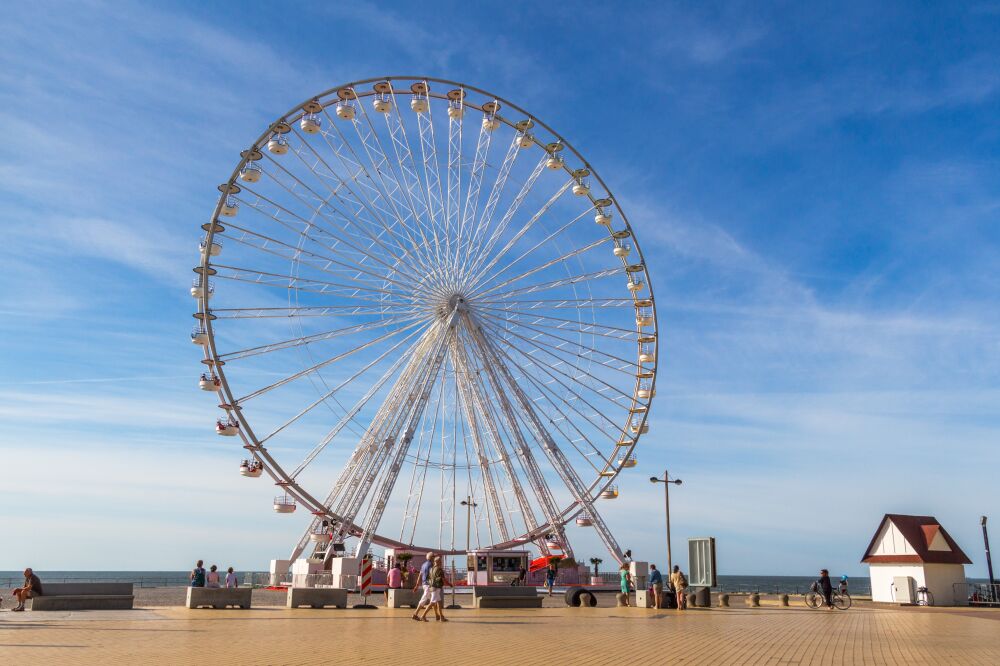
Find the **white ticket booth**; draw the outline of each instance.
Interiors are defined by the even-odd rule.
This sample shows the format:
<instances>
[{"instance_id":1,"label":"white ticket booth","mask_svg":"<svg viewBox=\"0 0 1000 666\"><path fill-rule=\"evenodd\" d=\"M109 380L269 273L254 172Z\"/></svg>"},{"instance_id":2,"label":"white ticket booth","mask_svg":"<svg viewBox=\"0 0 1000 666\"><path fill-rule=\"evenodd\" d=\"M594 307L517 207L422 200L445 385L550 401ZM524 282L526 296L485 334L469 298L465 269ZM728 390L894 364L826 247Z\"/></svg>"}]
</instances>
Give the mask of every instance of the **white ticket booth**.
<instances>
[{"instance_id":1,"label":"white ticket booth","mask_svg":"<svg viewBox=\"0 0 1000 666\"><path fill-rule=\"evenodd\" d=\"M469 585L509 585L517 578L522 567L527 571L529 555L528 551L518 550L476 550L468 552L468 568L467 581Z\"/></svg>"}]
</instances>

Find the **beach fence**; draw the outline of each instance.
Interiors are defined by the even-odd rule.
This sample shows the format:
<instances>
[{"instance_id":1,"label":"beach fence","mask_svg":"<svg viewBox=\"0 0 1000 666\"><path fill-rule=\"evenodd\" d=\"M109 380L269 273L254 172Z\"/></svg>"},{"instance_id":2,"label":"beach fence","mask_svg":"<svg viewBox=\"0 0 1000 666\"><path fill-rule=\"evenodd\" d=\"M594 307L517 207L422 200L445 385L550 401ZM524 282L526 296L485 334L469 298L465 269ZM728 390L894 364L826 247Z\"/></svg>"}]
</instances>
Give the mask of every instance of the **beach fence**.
<instances>
[{"instance_id":1,"label":"beach fence","mask_svg":"<svg viewBox=\"0 0 1000 666\"><path fill-rule=\"evenodd\" d=\"M954 597L956 601L966 599L970 605L977 606L1000 607L1000 583L988 583L968 582L962 583L953 583Z\"/></svg>"}]
</instances>

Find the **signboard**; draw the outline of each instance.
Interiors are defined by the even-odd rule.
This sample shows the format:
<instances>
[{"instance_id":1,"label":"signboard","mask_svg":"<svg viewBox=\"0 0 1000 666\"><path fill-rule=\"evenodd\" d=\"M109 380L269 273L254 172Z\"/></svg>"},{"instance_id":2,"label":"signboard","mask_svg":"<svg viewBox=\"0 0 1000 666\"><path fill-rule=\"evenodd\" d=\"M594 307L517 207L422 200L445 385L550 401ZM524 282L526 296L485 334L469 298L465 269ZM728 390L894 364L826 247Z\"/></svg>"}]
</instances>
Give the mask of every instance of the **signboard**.
<instances>
[{"instance_id":1,"label":"signboard","mask_svg":"<svg viewBox=\"0 0 1000 666\"><path fill-rule=\"evenodd\" d=\"M717 579L715 543L714 537L688 538L689 568L688 577L690 587L717 587Z\"/></svg>"}]
</instances>

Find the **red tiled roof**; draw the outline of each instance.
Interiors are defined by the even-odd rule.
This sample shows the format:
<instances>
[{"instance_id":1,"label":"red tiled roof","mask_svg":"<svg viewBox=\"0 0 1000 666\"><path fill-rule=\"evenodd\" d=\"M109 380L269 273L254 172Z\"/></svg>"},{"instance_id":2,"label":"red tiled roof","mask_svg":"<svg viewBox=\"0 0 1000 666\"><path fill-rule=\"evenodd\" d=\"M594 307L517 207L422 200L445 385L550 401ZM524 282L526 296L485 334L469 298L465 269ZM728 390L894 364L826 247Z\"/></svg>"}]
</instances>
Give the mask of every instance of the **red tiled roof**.
<instances>
[{"instance_id":1,"label":"red tiled roof","mask_svg":"<svg viewBox=\"0 0 1000 666\"><path fill-rule=\"evenodd\" d=\"M899 514L886 514L881 522L865 552L862 563L916 563L939 564L971 564L971 561L947 532L933 516L915 516ZM872 555L877 540L888 520L892 522L917 554L881 555ZM950 548L950 551L933 551L928 549L937 533L942 536Z\"/></svg>"}]
</instances>

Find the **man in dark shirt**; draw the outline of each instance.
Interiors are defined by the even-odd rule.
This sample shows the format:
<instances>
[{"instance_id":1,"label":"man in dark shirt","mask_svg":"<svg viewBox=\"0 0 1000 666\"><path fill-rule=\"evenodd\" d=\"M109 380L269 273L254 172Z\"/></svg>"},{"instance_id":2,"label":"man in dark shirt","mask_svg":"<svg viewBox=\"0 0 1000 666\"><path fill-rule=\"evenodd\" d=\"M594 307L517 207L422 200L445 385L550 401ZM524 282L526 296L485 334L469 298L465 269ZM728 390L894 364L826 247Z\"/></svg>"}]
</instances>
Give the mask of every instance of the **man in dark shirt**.
<instances>
[{"instance_id":1,"label":"man in dark shirt","mask_svg":"<svg viewBox=\"0 0 1000 666\"><path fill-rule=\"evenodd\" d=\"M823 596L828 609L833 609L832 593L833 589L827 568L820 571L820 577L817 582L819 591Z\"/></svg>"},{"instance_id":2,"label":"man in dark shirt","mask_svg":"<svg viewBox=\"0 0 1000 666\"><path fill-rule=\"evenodd\" d=\"M23 587L15 589L13 592L18 601L18 605L12 610L17 611L25 611L24 603L26 599L42 596L42 585L38 576L34 574L32 568L25 568L24 573L25 579Z\"/></svg>"}]
</instances>

